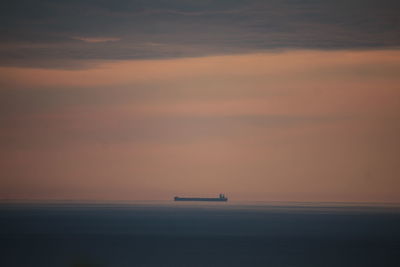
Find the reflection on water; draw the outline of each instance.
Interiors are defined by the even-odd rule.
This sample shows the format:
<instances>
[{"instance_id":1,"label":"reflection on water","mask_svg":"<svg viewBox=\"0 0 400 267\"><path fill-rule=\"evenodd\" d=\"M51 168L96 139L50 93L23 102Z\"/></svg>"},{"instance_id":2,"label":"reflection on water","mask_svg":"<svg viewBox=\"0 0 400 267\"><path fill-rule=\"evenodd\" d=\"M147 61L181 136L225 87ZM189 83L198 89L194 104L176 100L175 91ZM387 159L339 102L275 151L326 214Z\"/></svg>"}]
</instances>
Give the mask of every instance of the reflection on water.
<instances>
[{"instance_id":1,"label":"reflection on water","mask_svg":"<svg viewBox=\"0 0 400 267\"><path fill-rule=\"evenodd\" d=\"M34 203L28 204L4 203L0 205L0 248L5 256L0 258L0 266L163 266L394 266L399 264L398 253L400 249L400 210L398 205L339 203L301 203L263 202L191 203L167 201L155 201L151 202L119 203Z\"/></svg>"}]
</instances>

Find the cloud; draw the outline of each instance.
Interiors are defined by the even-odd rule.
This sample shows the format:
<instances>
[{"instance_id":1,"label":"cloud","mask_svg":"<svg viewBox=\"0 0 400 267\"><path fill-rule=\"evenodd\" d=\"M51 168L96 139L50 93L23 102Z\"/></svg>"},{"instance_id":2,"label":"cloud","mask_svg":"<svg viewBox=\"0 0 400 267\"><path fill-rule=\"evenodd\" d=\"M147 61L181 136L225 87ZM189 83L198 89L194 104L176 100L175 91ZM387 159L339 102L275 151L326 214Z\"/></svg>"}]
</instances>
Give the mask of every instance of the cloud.
<instances>
[{"instance_id":1,"label":"cloud","mask_svg":"<svg viewBox=\"0 0 400 267\"><path fill-rule=\"evenodd\" d=\"M89 43L95 43L110 42L114 42L122 40L120 39L122 38L108 37L82 37L74 36L76 37L72 37L72 39L78 40Z\"/></svg>"},{"instance_id":2,"label":"cloud","mask_svg":"<svg viewBox=\"0 0 400 267\"><path fill-rule=\"evenodd\" d=\"M122 0L110 2L102 1L95 3L86 0L74 2L64 0L51 3L44 0L34 2L7 1L0 12L3 22L0 28L0 61L2 65L52 67L69 67L74 61L76 66L87 60L117 60L192 57L227 54L252 53L259 51L282 49L354 49L391 48L400 46L398 11L400 7L398 1L384 0L364 1L361 5L358 0L342 1L263 1L259 0L241 1L183 1L179 0L165 1L132 1ZM158 47L147 45L152 43L163 44Z\"/></svg>"},{"instance_id":3,"label":"cloud","mask_svg":"<svg viewBox=\"0 0 400 267\"><path fill-rule=\"evenodd\" d=\"M198 136L220 137L225 134L243 129L265 128L274 129L329 124L338 120L378 118L396 118L399 111L397 101L399 94L397 89L400 75L399 50L384 51L295 51L280 53L270 53L161 60L144 60L122 61L104 63L89 69L64 70L0 67L1 74L0 107L4 133L17 126L22 136L33 130L22 130L31 127L44 130L36 136L46 136L46 130L54 129L55 134L47 134L56 138L60 133L58 127L72 123L67 129L74 129L75 133L68 136L77 136L84 141L91 142L97 140L84 132L95 132L99 140L120 143L119 138L140 141L147 136L160 137L165 134L164 128L177 133L166 138L179 139L179 129L185 129L186 139L195 141Z\"/></svg>"}]
</instances>

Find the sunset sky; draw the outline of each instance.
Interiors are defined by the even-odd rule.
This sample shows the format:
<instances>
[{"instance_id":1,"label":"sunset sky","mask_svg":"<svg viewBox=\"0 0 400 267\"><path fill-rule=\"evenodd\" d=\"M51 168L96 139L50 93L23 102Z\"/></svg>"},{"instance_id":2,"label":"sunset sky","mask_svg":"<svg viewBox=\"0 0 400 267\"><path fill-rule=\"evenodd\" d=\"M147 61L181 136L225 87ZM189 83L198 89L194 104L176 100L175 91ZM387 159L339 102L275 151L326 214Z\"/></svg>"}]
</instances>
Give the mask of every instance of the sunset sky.
<instances>
[{"instance_id":1,"label":"sunset sky","mask_svg":"<svg viewBox=\"0 0 400 267\"><path fill-rule=\"evenodd\" d=\"M394 0L357 1L323 0L213 0L138 0L98 1L5 0L0 13L0 200L85 200L102 201L167 200L176 195L211 196L224 192L231 200L400 202L400 3Z\"/></svg>"}]
</instances>

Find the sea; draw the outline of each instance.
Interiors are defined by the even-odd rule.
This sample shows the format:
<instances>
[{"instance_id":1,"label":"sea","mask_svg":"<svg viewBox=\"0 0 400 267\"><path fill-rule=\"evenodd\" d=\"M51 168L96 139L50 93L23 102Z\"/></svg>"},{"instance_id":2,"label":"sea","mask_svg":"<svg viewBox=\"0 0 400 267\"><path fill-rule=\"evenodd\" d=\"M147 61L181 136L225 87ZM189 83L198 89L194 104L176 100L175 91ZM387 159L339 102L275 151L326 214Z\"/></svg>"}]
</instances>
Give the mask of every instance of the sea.
<instances>
[{"instance_id":1,"label":"sea","mask_svg":"<svg viewBox=\"0 0 400 267\"><path fill-rule=\"evenodd\" d=\"M4 202L0 203L0 267L79 267L184 266L240 266L297 267L400 266L400 208L399 204L352 203L262 202L196 202L192 203L176 202L170 200L127 203L78 203L66 202L44 203L24 203Z\"/></svg>"}]
</instances>

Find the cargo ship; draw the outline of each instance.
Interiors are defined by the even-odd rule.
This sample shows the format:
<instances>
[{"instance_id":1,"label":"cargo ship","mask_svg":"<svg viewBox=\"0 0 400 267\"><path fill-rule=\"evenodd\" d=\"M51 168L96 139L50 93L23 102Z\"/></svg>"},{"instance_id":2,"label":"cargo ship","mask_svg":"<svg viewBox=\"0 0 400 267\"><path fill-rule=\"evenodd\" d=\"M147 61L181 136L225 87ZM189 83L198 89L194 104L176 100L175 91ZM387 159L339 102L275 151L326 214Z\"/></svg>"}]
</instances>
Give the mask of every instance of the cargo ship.
<instances>
[{"instance_id":1,"label":"cargo ship","mask_svg":"<svg viewBox=\"0 0 400 267\"><path fill-rule=\"evenodd\" d=\"M199 198L179 197L178 196L174 197L174 200L177 201L209 201L220 202L224 202L228 201L228 197L227 199L224 194L219 194L219 197L217 198Z\"/></svg>"}]
</instances>

